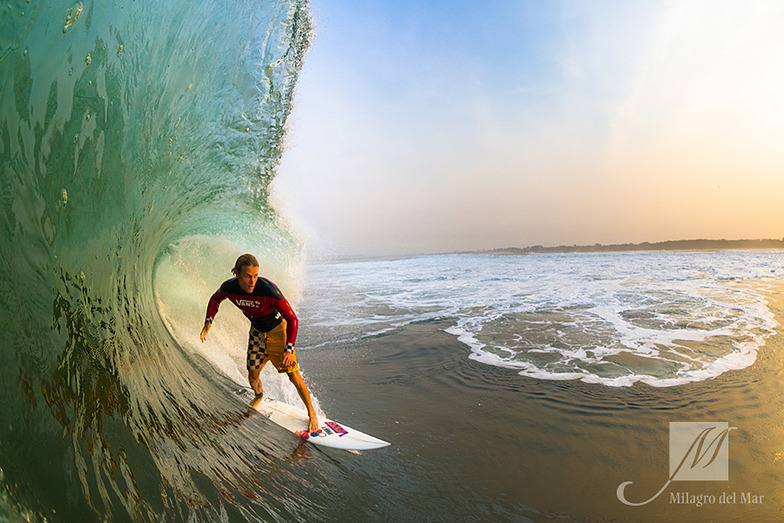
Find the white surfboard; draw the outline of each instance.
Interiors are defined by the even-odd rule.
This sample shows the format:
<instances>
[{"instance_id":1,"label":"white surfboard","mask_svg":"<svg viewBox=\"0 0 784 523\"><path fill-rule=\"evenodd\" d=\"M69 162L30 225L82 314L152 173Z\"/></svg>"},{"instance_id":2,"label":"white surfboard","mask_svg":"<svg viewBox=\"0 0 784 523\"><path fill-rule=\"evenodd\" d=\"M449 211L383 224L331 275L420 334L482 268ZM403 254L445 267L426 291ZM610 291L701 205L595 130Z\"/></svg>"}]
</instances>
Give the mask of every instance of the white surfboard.
<instances>
[{"instance_id":1,"label":"white surfboard","mask_svg":"<svg viewBox=\"0 0 784 523\"><path fill-rule=\"evenodd\" d=\"M298 435L308 442L323 446L347 450L368 450L375 449L390 445L389 443L342 424L323 417L319 417L319 432L307 433L309 418L305 409L289 405L267 397L255 402L253 390L247 389L242 389L236 392L243 398L247 400L252 407L267 418L284 428Z\"/></svg>"}]
</instances>

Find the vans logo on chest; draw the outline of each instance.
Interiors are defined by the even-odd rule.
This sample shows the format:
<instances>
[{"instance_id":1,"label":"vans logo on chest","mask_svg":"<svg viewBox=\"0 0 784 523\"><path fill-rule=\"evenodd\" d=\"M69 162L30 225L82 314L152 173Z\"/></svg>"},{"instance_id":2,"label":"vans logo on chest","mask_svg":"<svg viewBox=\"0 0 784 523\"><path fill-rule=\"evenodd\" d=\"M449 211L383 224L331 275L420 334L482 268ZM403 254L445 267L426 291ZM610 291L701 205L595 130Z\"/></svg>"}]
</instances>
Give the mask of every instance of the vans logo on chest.
<instances>
[{"instance_id":1,"label":"vans logo on chest","mask_svg":"<svg viewBox=\"0 0 784 523\"><path fill-rule=\"evenodd\" d=\"M257 302L253 300L237 299L235 303L240 307L257 307Z\"/></svg>"}]
</instances>

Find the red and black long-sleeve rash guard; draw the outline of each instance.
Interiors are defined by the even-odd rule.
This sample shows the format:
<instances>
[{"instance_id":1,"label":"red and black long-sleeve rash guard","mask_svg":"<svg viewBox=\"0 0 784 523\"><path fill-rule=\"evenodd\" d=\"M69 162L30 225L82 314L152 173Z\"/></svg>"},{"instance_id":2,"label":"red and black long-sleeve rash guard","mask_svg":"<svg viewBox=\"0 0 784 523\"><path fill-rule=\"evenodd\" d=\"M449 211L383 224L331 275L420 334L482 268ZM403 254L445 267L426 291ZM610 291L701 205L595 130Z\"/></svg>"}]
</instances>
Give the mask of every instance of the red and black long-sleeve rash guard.
<instances>
[{"instance_id":1,"label":"red and black long-sleeve rash guard","mask_svg":"<svg viewBox=\"0 0 784 523\"><path fill-rule=\"evenodd\" d=\"M227 298L238 307L251 322L254 327L263 332L269 332L280 324L283 318L287 323L287 342L294 344L296 340L299 320L288 302L276 285L267 279L259 277L252 292L248 293L241 289L236 277L224 282L209 300L205 321L212 322L219 309L220 303Z\"/></svg>"}]
</instances>

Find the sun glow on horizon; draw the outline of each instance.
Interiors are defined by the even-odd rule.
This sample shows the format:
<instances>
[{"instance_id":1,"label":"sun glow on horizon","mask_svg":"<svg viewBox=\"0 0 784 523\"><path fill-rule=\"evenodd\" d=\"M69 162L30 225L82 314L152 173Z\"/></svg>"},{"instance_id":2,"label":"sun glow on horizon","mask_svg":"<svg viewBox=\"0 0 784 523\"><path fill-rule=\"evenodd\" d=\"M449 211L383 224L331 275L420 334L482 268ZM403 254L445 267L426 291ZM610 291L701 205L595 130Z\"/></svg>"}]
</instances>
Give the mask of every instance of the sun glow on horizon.
<instances>
[{"instance_id":1,"label":"sun glow on horizon","mask_svg":"<svg viewBox=\"0 0 784 523\"><path fill-rule=\"evenodd\" d=\"M777 2L704 1L624 3L614 2L502 2L485 5L433 3L422 13L414 5L373 3L359 10L339 0L312 0L318 26L311 56L307 57L296 99L289 143L295 146L284 155L279 192L297 194L288 205L297 222L309 224L317 237L328 237L338 250L377 252L436 251L537 244L618 243L698 238L780 238L784 233L784 98L784 4ZM420 16L450 16L439 21L414 19L412 9Z\"/></svg>"}]
</instances>

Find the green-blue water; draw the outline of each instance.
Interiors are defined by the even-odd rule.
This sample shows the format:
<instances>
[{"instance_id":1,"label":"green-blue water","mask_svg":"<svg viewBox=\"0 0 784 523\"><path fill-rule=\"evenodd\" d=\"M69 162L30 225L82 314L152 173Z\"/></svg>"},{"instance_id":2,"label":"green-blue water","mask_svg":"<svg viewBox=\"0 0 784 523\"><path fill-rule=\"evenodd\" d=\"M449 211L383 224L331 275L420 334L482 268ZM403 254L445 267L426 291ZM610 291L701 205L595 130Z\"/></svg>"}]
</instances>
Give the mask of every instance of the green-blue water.
<instances>
[{"instance_id":1,"label":"green-blue water","mask_svg":"<svg viewBox=\"0 0 784 523\"><path fill-rule=\"evenodd\" d=\"M299 243L279 222L267 199L281 149L295 81L312 33L306 1L108 1L11 0L0 8L0 300L4 326L0 354L0 482L3 486L0 516L61 520L186 518L195 513L238 515L249 518L288 513L285 506L268 507L259 491L277 488L253 484L249 470L276 453L276 445L227 427L237 424L242 411L217 391L231 386L184 352L167 331L156 308L154 285L155 267L184 236L222 237L250 246L263 258L274 253L281 267L299 255ZM236 498L260 500L243 506Z\"/></svg>"}]
</instances>

